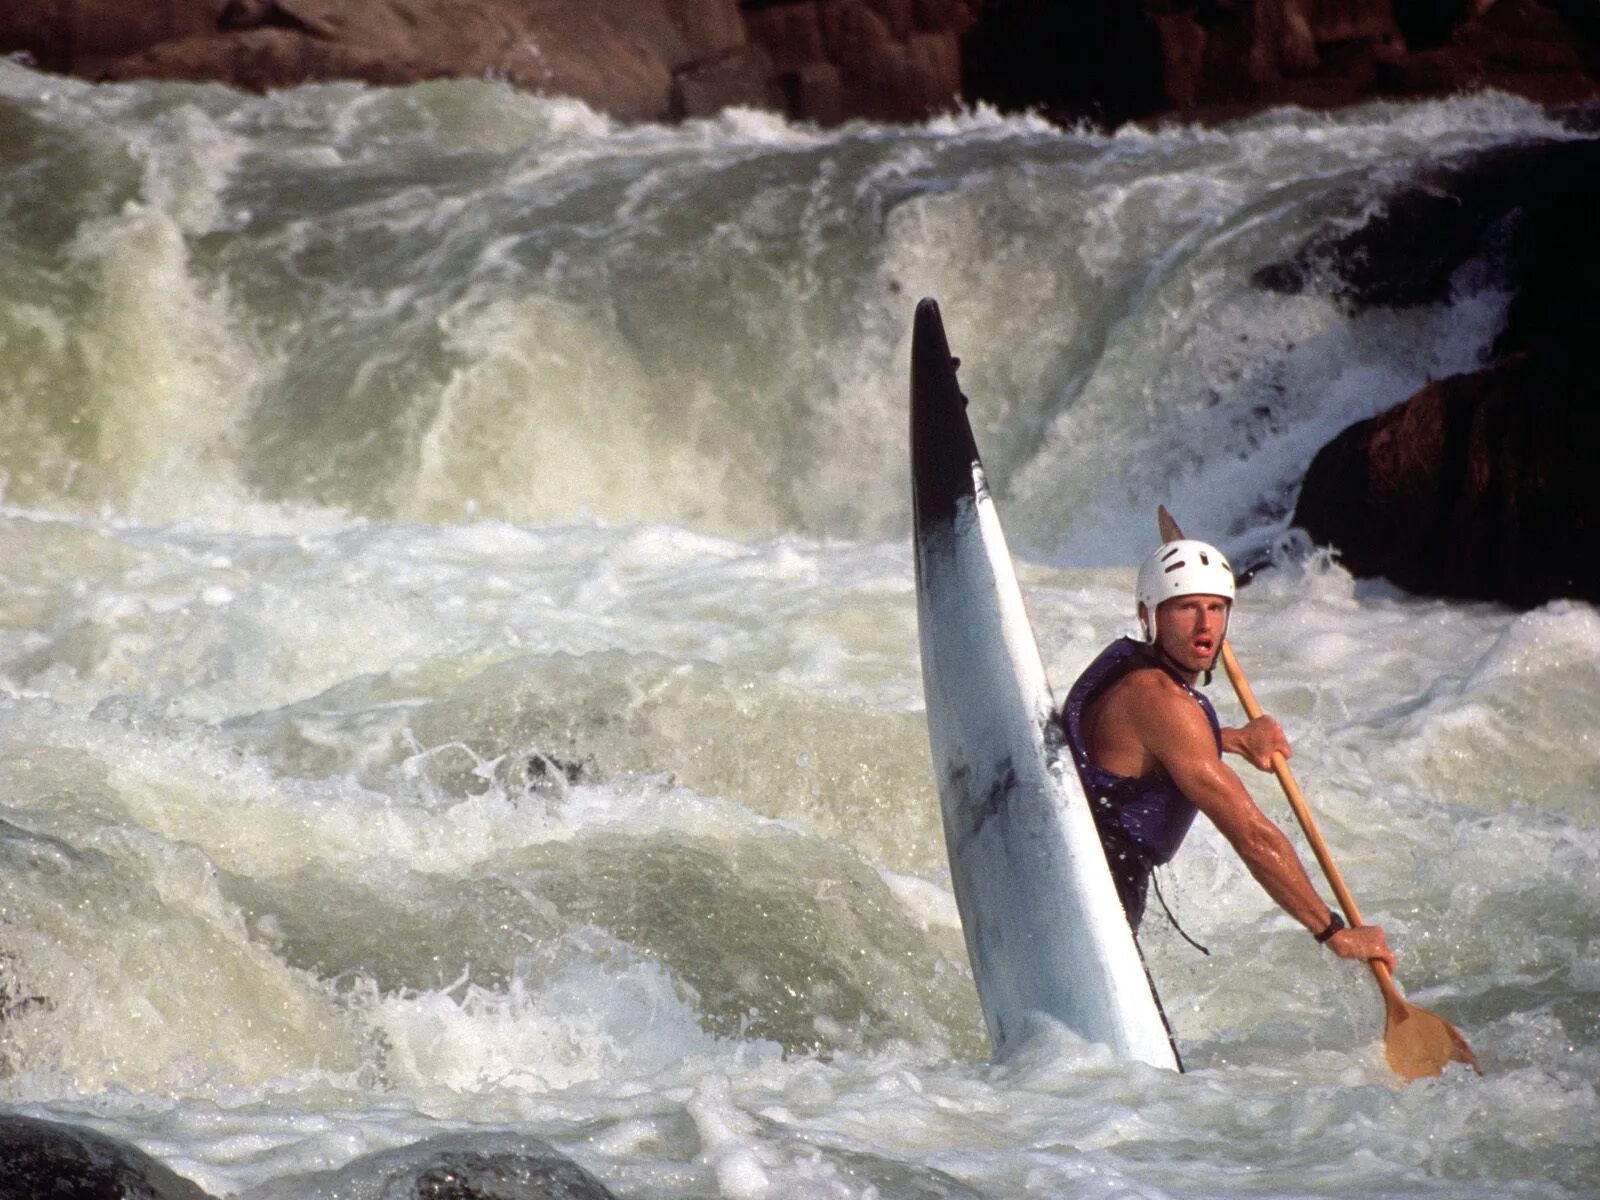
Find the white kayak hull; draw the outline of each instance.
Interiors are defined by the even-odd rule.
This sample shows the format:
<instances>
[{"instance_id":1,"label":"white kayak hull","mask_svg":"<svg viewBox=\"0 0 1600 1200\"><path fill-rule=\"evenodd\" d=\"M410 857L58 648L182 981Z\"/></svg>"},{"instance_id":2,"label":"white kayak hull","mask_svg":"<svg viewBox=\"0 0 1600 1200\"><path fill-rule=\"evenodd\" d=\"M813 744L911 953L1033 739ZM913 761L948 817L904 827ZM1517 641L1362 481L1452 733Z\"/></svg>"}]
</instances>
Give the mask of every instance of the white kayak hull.
<instances>
[{"instance_id":1,"label":"white kayak hull","mask_svg":"<svg viewBox=\"0 0 1600 1200\"><path fill-rule=\"evenodd\" d=\"M917 308L912 360L912 455L919 632L929 734L953 883L978 993L997 1059L1024 1041L1042 1014L1129 1060L1180 1070L1178 1058L1141 955L1121 908L1087 802L1053 722L1054 704L993 500L989 494L936 303L925 299Z\"/></svg>"}]
</instances>

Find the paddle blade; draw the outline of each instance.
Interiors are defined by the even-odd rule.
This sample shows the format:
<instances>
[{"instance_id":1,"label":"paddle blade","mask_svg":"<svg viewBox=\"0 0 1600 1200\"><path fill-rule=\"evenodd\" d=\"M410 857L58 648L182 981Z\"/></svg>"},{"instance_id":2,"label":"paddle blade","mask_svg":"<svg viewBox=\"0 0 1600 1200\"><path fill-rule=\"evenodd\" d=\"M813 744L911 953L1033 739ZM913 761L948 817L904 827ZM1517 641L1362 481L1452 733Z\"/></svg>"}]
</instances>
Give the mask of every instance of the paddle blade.
<instances>
[{"instance_id":1,"label":"paddle blade","mask_svg":"<svg viewBox=\"0 0 1600 1200\"><path fill-rule=\"evenodd\" d=\"M1394 1072L1407 1080L1440 1075L1451 1061L1468 1064L1478 1075L1483 1074L1475 1054L1458 1029L1434 1013L1403 1001L1388 1006L1384 1043L1386 1061Z\"/></svg>"},{"instance_id":2,"label":"paddle blade","mask_svg":"<svg viewBox=\"0 0 1600 1200\"><path fill-rule=\"evenodd\" d=\"M1182 532L1176 521L1164 506L1158 506L1158 530L1163 544L1183 538Z\"/></svg>"}]
</instances>

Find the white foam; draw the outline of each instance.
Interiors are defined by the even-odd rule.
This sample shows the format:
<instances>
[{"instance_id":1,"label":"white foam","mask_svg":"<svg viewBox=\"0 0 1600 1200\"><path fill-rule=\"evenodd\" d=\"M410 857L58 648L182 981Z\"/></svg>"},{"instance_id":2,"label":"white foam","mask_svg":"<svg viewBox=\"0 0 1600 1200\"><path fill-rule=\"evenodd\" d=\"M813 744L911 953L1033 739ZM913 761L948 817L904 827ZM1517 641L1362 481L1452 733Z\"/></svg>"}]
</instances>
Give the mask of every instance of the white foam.
<instances>
[{"instance_id":1,"label":"white foam","mask_svg":"<svg viewBox=\"0 0 1600 1200\"><path fill-rule=\"evenodd\" d=\"M1381 1004L1367 974L1324 953L1277 911L1215 832L1199 826L1162 885L1181 922L1217 953L1202 959L1152 914L1142 938L1192 1073L1131 1072L1047 1026L1017 1065L991 1070L950 894L920 708L903 460L906 335L916 295L940 295L1008 530L1032 545L1023 587L1058 695L1107 639L1129 631L1131 574L1162 500L1193 530L1265 551L1280 538L1277 488L1336 423L1472 359L1504 299L1468 286L1439 309L1350 320L1324 301L1253 296L1235 270L1290 254L1319 221L1360 217L1347 198L1440 157L1561 131L1541 110L1498 96L1320 114L1284 110L1225 127L1085 134L980 109L903 130L863 123L826 132L741 112L669 129L619 126L583 107L465 81L402 90L333 85L261 96L152 84L93 87L0 62L0 97L44 138L8 179L0 333L4 345L0 621L0 1093L15 1111L85 1123L137 1141L217 1195L239 1195L450 1130L514 1129L546 1136L627 1196L1234 1195L1243 1179L1261 1196L1586 1194L1596 1173L1596 616L1576 603L1530 611L1415 599L1287 551L1242 594L1233 635L1259 697L1289 726L1296 772L1365 914L1391 928L1408 994L1464 1027L1488 1073L1396 1088L1380 1060ZM1246 774L1264 810L1290 824L1274 782ZM1239 715L1220 678L1211 690L1226 721Z\"/></svg>"}]
</instances>

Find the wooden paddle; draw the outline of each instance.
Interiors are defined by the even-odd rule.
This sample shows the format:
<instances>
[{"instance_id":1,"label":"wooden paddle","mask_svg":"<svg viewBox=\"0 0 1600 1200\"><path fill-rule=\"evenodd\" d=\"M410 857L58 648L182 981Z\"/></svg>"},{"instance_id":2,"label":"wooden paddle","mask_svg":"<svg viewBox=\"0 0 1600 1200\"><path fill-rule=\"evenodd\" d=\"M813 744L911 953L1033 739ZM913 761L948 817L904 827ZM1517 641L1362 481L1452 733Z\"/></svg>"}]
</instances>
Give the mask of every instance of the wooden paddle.
<instances>
[{"instance_id":1,"label":"wooden paddle","mask_svg":"<svg viewBox=\"0 0 1600 1200\"><path fill-rule=\"evenodd\" d=\"M1463 1062L1482 1074L1475 1054L1460 1031L1443 1018L1404 999L1386 964L1375 960L1368 961L1386 1004L1385 1057L1392 1070L1407 1080L1440 1075L1450 1061ZM1299 787L1281 752L1272 755L1272 768L1349 924L1354 927L1364 924ZM1223 640L1221 651L1224 668L1250 720L1264 715L1227 639ZM1183 538L1183 533L1164 506L1158 509L1158 522L1163 543Z\"/></svg>"}]
</instances>

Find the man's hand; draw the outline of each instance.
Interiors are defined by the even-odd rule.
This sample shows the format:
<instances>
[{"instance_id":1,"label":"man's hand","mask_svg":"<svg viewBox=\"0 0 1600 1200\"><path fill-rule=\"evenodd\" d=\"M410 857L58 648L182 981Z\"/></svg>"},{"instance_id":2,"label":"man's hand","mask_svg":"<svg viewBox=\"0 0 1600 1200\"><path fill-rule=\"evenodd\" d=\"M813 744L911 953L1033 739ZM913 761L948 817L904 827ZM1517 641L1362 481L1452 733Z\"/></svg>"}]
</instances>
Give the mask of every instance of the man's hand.
<instances>
[{"instance_id":1,"label":"man's hand","mask_svg":"<svg viewBox=\"0 0 1600 1200\"><path fill-rule=\"evenodd\" d=\"M1271 771L1273 752L1281 753L1287 761L1293 754L1281 725L1271 716L1263 715L1241 727L1222 729L1223 751L1243 756L1261 771Z\"/></svg>"},{"instance_id":2,"label":"man's hand","mask_svg":"<svg viewBox=\"0 0 1600 1200\"><path fill-rule=\"evenodd\" d=\"M1382 962L1393 972L1396 967L1396 956L1388 945L1383 928L1373 925L1365 925L1338 930L1325 944L1341 958L1359 961L1377 960Z\"/></svg>"}]
</instances>

